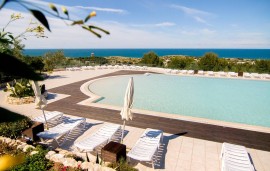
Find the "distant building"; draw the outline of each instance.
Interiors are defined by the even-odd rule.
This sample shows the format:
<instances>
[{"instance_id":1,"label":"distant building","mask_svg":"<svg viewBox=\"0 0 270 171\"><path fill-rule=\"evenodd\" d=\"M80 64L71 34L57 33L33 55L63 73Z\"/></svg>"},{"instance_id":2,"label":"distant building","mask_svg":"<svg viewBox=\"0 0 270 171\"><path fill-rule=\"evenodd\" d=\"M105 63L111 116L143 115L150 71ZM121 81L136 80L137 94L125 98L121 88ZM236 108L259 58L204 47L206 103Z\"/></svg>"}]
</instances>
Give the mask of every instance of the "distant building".
<instances>
[{"instance_id":1,"label":"distant building","mask_svg":"<svg viewBox=\"0 0 270 171\"><path fill-rule=\"evenodd\" d=\"M91 56L92 57L94 57L94 53L92 51Z\"/></svg>"}]
</instances>

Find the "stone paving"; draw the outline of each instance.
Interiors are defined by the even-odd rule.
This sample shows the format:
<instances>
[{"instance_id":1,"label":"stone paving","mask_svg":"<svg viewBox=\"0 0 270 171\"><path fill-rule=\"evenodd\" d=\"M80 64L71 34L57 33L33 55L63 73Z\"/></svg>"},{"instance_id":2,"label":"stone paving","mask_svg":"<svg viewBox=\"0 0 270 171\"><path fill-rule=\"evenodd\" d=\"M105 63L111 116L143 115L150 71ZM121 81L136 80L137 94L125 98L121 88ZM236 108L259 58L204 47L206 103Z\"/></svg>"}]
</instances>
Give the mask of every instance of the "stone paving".
<instances>
[{"instance_id":1,"label":"stone paving","mask_svg":"<svg viewBox=\"0 0 270 171\"><path fill-rule=\"evenodd\" d=\"M184 136L180 136L164 133L164 138L163 143L159 152L157 161L155 166L156 170L177 171L183 170L190 171L205 171L220 170L220 161L219 157L221 149L221 143L188 137ZM96 76L102 75L116 70L108 70L80 71L65 71L55 72L51 75L51 79L45 80L46 88L48 89L75 82ZM83 156L86 154L78 153L77 151L73 146L74 141L77 141L85 138L90 135L98 129L104 124L104 122L91 119L87 119L87 129L83 130L75 130L69 138L62 148L72 151ZM1 90L0 93L0 106L19 113L32 117L34 117L42 114L41 110L35 109L35 104L15 105L10 105L5 102L6 93ZM270 152L248 148L248 152L249 152L255 167L257 171L266 171L270 170ZM127 126L129 125L127 121L126 131L128 132L124 139L124 142L127 146L127 148L131 148L139 137L143 133L144 129ZM152 170L150 163L138 163L134 161L130 161L134 166L140 170ZM67 97L67 95L59 94L52 99L48 100L48 103ZM89 154L90 160L95 160L95 154ZM68 112L65 116L72 117L74 116L68 116Z\"/></svg>"}]
</instances>

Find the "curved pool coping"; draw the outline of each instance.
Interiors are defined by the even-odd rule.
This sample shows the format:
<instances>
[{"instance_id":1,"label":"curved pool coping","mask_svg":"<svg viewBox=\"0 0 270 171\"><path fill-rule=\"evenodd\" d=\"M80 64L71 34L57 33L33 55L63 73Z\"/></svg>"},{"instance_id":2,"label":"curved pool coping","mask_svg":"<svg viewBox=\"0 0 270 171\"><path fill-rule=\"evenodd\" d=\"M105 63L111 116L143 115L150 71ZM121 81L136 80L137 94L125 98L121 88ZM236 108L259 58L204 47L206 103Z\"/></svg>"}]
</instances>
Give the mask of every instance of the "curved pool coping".
<instances>
[{"instance_id":1,"label":"curved pool coping","mask_svg":"<svg viewBox=\"0 0 270 171\"><path fill-rule=\"evenodd\" d=\"M132 111L133 113L149 115L154 116L163 117L173 119L188 121L201 123L215 125L224 127L228 127L247 130L254 131L256 131L266 133L270 133L270 128L261 126L251 125L240 123L231 122L216 120L203 118L188 116L177 114L173 114L160 112L144 110L140 109L134 109L133 107ZM102 108L107 109L118 110L120 111L122 107L111 105L95 103L97 101L101 99L102 97L97 95L90 90L88 89L89 85L96 81L103 79L105 79L114 77L131 76L129 75L116 75L118 76L114 76L104 77L88 81L81 85L80 90L83 94L87 95L89 98L78 103L78 104L88 106ZM136 114L132 117L136 118ZM140 74L132 74L135 75L142 75Z\"/></svg>"}]
</instances>

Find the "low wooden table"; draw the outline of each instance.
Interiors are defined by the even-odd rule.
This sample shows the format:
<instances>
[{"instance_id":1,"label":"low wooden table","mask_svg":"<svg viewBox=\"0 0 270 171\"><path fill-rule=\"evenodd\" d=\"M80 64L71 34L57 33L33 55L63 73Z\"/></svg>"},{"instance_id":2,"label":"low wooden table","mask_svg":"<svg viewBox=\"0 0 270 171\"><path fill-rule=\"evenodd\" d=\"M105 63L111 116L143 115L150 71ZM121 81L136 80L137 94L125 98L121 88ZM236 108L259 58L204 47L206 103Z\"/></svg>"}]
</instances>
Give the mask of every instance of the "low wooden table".
<instances>
[{"instance_id":1,"label":"low wooden table","mask_svg":"<svg viewBox=\"0 0 270 171\"><path fill-rule=\"evenodd\" d=\"M40 132L44 131L44 127L43 123L39 122L35 122L31 127L23 131L22 134L24 136L32 139L32 141L38 141L39 139L39 138L36 134Z\"/></svg>"},{"instance_id":2,"label":"low wooden table","mask_svg":"<svg viewBox=\"0 0 270 171\"><path fill-rule=\"evenodd\" d=\"M125 160L126 158L126 145L111 141L112 142L110 142L101 149L101 157L103 160L104 161L109 162L113 162L111 163L119 161L122 156Z\"/></svg>"}]
</instances>

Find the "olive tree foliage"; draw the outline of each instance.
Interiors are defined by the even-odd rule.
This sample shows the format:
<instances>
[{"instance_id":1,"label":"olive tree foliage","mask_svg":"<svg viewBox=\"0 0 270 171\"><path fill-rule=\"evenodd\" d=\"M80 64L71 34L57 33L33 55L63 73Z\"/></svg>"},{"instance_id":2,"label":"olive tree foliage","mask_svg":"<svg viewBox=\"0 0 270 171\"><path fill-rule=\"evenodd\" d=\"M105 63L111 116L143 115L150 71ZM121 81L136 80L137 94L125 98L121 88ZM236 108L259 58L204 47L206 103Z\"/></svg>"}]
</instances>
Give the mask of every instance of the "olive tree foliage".
<instances>
[{"instance_id":1,"label":"olive tree foliage","mask_svg":"<svg viewBox=\"0 0 270 171\"><path fill-rule=\"evenodd\" d=\"M145 64L151 66L162 66L162 62L159 57L155 52L151 51L149 52L144 54L140 62L141 64Z\"/></svg>"},{"instance_id":2,"label":"olive tree foliage","mask_svg":"<svg viewBox=\"0 0 270 171\"><path fill-rule=\"evenodd\" d=\"M168 62L168 66L169 68L178 69L188 69L193 68L196 64L194 59L189 57L182 57L176 56L178 57L172 57L169 63Z\"/></svg>"},{"instance_id":3,"label":"olive tree foliage","mask_svg":"<svg viewBox=\"0 0 270 171\"><path fill-rule=\"evenodd\" d=\"M44 27L43 27L35 22L30 21L27 28L24 31L17 35L11 34L13 33L6 31L8 30L8 26L19 20L23 19L23 17L22 15L18 13L16 15L15 13L11 15L9 20L5 26L0 30L0 52L2 53L6 53L14 56L18 58L18 59L22 59L23 55L22 56L22 51L24 47L24 45L20 42L24 39L26 40L27 38L32 36L38 38L42 38L46 37L44 33Z\"/></svg>"},{"instance_id":4,"label":"olive tree foliage","mask_svg":"<svg viewBox=\"0 0 270 171\"><path fill-rule=\"evenodd\" d=\"M256 70L257 72L262 73L270 73L270 61L268 60L258 60L255 62Z\"/></svg>"},{"instance_id":5,"label":"olive tree foliage","mask_svg":"<svg viewBox=\"0 0 270 171\"><path fill-rule=\"evenodd\" d=\"M201 69L205 71L216 71L217 69L218 64L219 60L218 59L218 55L214 53L210 52L208 53L207 53L202 57L200 59L198 63L198 64L200 68Z\"/></svg>"},{"instance_id":6,"label":"olive tree foliage","mask_svg":"<svg viewBox=\"0 0 270 171\"><path fill-rule=\"evenodd\" d=\"M44 55L44 65L45 63L44 69L48 71L54 71L52 70L60 67L64 67L66 64L67 59L66 59L63 51L57 51L55 52L49 52L45 54Z\"/></svg>"}]
</instances>

